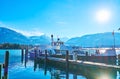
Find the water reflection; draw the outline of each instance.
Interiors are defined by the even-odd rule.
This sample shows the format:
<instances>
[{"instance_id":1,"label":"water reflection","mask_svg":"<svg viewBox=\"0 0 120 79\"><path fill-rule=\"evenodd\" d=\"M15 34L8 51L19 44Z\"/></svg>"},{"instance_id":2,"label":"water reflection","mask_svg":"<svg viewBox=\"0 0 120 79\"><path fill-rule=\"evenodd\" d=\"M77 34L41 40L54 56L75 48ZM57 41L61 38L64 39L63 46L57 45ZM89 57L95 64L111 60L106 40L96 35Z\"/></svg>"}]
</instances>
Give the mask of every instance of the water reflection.
<instances>
[{"instance_id":1,"label":"water reflection","mask_svg":"<svg viewBox=\"0 0 120 79\"><path fill-rule=\"evenodd\" d=\"M68 75L69 79L120 79L120 70L109 69L105 69L101 68L99 69L95 67L86 67L77 65L73 65L69 64L69 69L68 67L69 72L66 72L66 63L62 63L56 62L46 61L46 62L43 60L28 60L28 64L27 62L26 67L25 69L24 64L21 64L21 52L20 50L13 52L14 51L9 51L13 53L10 54L9 74L9 79L66 79L67 75ZM0 53L0 59L1 59L0 61L4 61L3 56L4 58L4 54ZM18 53L19 51L20 53Z\"/></svg>"},{"instance_id":2,"label":"water reflection","mask_svg":"<svg viewBox=\"0 0 120 79\"><path fill-rule=\"evenodd\" d=\"M120 71L117 71L117 74L116 79L120 79Z\"/></svg>"},{"instance_id":3,"label":"water reflection","mask_svg":"<svg viewBox=\"0 0 120 79\"><path fill-rule=\"evenodd\" d=\"M58 63L49 61L45 62L43 61L45 60L39 60L39 63L35 63L39 66L38 67L34 66L34 67L39 68L37 67L45 69L44 70L45 75L46 75L48 70L51 74L51 79L79 79L79 77L81 77L80 79L120 79L120 71L114 69L104 68L98 68L90 66L86 67L77 65L72 65L71 63L68 69L69 72L66 71L66 63Z\"/></svg>"}]
</instances>

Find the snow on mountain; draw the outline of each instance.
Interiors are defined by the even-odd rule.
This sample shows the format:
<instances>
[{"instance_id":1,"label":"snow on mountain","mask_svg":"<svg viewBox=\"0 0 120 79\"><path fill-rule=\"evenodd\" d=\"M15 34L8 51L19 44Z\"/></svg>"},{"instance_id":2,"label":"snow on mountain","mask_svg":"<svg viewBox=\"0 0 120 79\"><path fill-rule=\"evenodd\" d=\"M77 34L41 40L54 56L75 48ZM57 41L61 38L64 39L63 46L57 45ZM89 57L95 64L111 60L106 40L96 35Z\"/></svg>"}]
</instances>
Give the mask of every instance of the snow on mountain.
<instances>
[{"instance_id":1,"label":"snow on mountain","mask_svg":"<svg viewBox=\"0 0 120 79\"><path fill-rule=\"evenodd\" d=\"M45 35L40 35L42 36L33 36L29 37L31 43L34 44L50 44L50 38Z\"/></svg>"},{"instance_id":2,"label":"snow on mountain","mask_svg":"<svg viewBox=\"0 0 120 79\"><path fill-rule=\"evenodd\" d=\"M11 43L24 44L49 44L50 43L50 39L46 36L45 35L39 36L25 37L27 36L22 35L22 34L10 29L2 27L0 27L0 44L3 43Z\"/></svg>"},{"instance_id":3,"label":"snow on mountain","mask_svg":"<svg viewBox=\"0 0 120 79\"><path fill-rule=\"evenodd\" d=\"M101 33L95 34L85 35L81 37L77 37L69 39L66 43L66 44L71 45L73 45L85 47L99 47L108 46L113 47L114 45L114 38L115 36L115 44L116 46L120 46L120 33L114 33L114 35L110 32L105 32L107 33Z\"/></svg>"},{"instance_id":4,"label":"snow on mountain","mask_svg":"<svg viewBox=\"0 0 120 79\"><path fill-rule=\"evenodd\" d=\"M60 38L60 40L64 42L65 42L69 40L69 38L65 37Z\"/></svg>"},{"instance_id":5,"label":"snow on mountain","mask_svg":"<svg viewBox=\"0 0 120 79\"><path fill-rule=\"evenodd\" d=\"M114 33L114 35L110 32L105 32L107 33L101 33L93 34L85 35L81 37L78 37L72 38L68 40L68 38L60 38L62 42L63 40L65 43L65 44L69 45L73 45L85 47L99 47L108 46L112 46L110 47L114 46L114 38L115 36L115 46L117 46L115 47L120 46L120 33ZM0 27L0 44L5 43L10 43L25 44L42 44L42 45L46 44L50 44L50 40L51 41L50 37L46 36L47 35L35 36L27 37L23 35L22 34L10 29L2 27ZM66 41L67 40L69 41Z\"/></svg>"},{"instance_id":6,"label":"snow on mountain","mask_svg":"<svg viewBox=\"0 0 120 79\"><path fill-rule=\"evenodd\" d=\"M7 28L1 27L0 28L0 43L14 43L27 44L29 41L29 39L23 35L19 33L17 33L17 32Z\"/></svg>"}]
</instances>

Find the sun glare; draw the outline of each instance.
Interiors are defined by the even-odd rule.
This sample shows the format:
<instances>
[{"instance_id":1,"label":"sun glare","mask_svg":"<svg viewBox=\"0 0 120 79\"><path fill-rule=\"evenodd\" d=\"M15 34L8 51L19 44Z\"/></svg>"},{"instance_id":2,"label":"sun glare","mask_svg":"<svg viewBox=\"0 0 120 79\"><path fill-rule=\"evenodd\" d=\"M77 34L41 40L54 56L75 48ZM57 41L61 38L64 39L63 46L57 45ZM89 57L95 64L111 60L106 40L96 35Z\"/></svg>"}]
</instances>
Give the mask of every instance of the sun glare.
<instances>
[{"instance_id":1,"label":"sun glare","mask_svg":"<svg viewBox=\"0 0 120 79\"><path fill-rule=\"evenodd\" d=\"M95 78L97 79L112 79L111 76L106 73L102 74L104 73L100 74L100 75Z\"/></svg>"},{"instance_id":2,"label":"sun glare","mask_svg":"<svg viewBox=\"0 0 120 79\"><path fill-rule=\"evenodd\" d=\"M111 15L110 11L106 10L100 10L96 12L96 18L98 22L103 23L108 22L110 19Z\"/></svg>"}]
</instances>

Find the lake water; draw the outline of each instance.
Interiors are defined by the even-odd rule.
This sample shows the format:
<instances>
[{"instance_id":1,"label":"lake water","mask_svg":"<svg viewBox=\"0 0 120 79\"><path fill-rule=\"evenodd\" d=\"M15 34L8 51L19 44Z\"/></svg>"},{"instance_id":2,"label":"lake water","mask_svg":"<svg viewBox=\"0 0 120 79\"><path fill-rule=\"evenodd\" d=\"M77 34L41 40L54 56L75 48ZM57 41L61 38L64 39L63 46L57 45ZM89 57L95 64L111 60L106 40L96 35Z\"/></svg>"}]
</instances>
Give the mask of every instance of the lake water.
<instances>
[{"instance_id":1,"label":"lake water","mask_svg":"<svg viewBox=\"0 0 120 79\"><path fill-rule=\"evenodd\" d=\"M10 54L9 67L9 79L66 79L66 74L65 69L63 69L58 66L54 66L48 65L47 67L49 68L45 69L44 63L40 63L42 64L35 70L37 71L34 71L34 62L32 60L28 60L27 65L25 68L24 63L21 63L21 50L9 50ZM112 70L106 70L91 68L86 68L83 67L79 68L79 70L75 69L77 70L70 69L69 73L68 71L69 79L120 79L120 71ZM3 63L4 62L4 58L5 52L7 50L0 50L0 63Z\"/></svg>"}]
</instances>

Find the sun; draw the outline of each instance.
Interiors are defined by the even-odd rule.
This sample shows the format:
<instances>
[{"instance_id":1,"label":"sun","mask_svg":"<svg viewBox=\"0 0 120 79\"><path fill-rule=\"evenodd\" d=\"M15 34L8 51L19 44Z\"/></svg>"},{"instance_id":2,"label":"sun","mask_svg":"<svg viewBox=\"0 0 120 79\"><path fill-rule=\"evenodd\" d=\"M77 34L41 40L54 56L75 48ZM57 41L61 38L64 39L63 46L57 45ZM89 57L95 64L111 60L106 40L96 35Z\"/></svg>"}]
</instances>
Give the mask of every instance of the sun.
<instances>
[{"instance_id":1,"label":"sun","mask_svg":"<svg viewBox=\"0 0 120 79\"><path fill-rule=\"evenodd\" d=\"M96 17L97 21L101 23L105 23L109 21L111 17L111 12L108 10L103 9L96 12Z\"/></svg>"}]
</instances>

